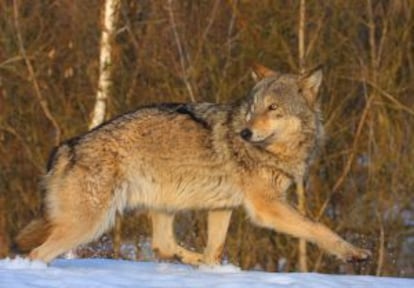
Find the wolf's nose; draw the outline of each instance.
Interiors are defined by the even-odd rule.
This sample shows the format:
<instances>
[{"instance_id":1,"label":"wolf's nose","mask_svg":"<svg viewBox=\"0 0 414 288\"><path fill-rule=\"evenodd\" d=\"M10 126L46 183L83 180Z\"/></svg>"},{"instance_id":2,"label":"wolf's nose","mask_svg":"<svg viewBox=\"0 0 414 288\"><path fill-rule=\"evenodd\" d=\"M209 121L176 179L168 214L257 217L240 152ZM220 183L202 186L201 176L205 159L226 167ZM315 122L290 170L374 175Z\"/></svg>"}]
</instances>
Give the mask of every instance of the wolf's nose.
<instances>
[{"instance_id":1,"label":"wolf's nose","mask_svg":"<svg viewBox=\"0 0 414 288\"><path fill-rule=\"evenodd\" d=\"M250 140L252 136L252 131L250 129L246 128L244 129L240 132L240 136L245 140Z\"/></svg>"}]
</instances>

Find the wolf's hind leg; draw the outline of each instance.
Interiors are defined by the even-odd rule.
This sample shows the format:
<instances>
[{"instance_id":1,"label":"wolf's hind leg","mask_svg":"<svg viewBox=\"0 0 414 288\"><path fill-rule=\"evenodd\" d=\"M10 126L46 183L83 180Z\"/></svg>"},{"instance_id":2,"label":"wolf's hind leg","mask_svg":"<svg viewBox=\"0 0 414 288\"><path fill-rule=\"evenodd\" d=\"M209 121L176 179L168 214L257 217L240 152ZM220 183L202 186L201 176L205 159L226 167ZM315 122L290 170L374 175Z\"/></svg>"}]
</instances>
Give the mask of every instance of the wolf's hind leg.
<instances>
[{"instance_id":1,"label":"wolf's hind leg","mask_svg":"<svg viewBox=\"0 0 414 288\"><path fill-rule=\"evenodd\" d=\"M50 232L44 243L31 251L29 255L29 259L43 261L47 263L49 262L58 256L77 246L91 241L100 236L113 221L113 215L105 210L103 212L97 209L84 209L84 207L75 212L72 209L60 211L54 218L50 220Z\"/></svg>"},{"instance_id":2,"label":"wolf's hind leg","mask_svg":"<svg viewBox=\"0 0 414 288\"><path fill-rule=\"evenodd\" d=\"M184 263L195 265L203 264L214 265L220 264L221 256L223 249L232 210L213 210L208 212L208 242L203 254L190 251L177 244L173 228L174 214L171 214L159 212L151 212L153 231L152 247L154 251L156 251L161 258L171 258L178 257Z\"/></svg>"},{"instance_id":3,"label":"wolf's hind leg","mask_svg":"<svg viewBox=\"0 0 414 288\"><path fill-rule=\"evenodd\" d=\"M47 263L49 262L61 254L80 244L79 237L82 235L79 235L78 231L73 231L74 228L66 225L59 225L52 228L50 236L46 240L43 244L34 249L30 252L29 257L32 260L38 260L43 261Z\"/></svg>"},{"instance_id":4,"label":"wolf's hind leg","mask_svg":"<svg viewBox=\"0 0 414 288\"><path fill-rule=\"evenodd\" d=\"M155 253L161 258L166 259L174 258L178 258L184 263L194 265L198 265L202 263L203 255L200 253L193 252L186 249L182 247L177 244L173 228L174 214L159 212L151 211L150 214L152 222L153 235L152 240L152 248Z\"/></svg>"}]
</instances>

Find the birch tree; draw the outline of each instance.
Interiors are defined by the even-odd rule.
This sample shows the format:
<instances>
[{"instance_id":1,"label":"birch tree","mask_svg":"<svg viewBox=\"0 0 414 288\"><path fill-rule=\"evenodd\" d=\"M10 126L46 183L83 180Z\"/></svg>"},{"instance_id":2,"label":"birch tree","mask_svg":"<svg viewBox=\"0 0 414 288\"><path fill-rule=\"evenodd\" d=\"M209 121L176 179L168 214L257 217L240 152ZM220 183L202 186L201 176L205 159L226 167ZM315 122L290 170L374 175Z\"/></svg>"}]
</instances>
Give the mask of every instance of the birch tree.
<instances>
[{"instance_id":1,"label":"birch tree","mask_svg":"<svg viewBox=\"0 0 414 288\"><path fill-rule=\"evenodd\" d=\"M101 124L105 120L106 108L106 103L109 96L112 83L111 79L112 57L111 58L113 38L116 26L116 21L120 5L120 0L105 0L104 6L103 17L102 31L100 45L99 73L99 77L95 104L89 128L91 129Z\"/></svg>"}]
</instances>

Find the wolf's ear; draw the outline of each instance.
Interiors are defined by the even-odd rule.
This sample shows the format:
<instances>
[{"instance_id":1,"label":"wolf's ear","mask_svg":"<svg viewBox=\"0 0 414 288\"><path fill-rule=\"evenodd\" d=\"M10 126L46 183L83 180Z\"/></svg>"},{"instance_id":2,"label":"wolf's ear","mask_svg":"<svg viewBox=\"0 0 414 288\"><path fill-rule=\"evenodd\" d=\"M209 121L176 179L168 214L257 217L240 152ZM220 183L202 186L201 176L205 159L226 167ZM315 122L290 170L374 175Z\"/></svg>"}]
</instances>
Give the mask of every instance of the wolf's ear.
<instances>
[{"instance_id":1,"label":"wolf's ear","mask_svg":"<svg viewBox=\"0 0 414 288\"><path fill-rule=\"evenodd\" d=\"M317 102L318 98L318 93L322 80L323 76L322 69L320 66L300 76L299 81L299 86L302 91L302 93L311 107L313 107L316 102Z\"/></svg>"},{"instance_id":2,"label":"wolf's ear","mask_svg":"<svg viewBox=\"0 0 414 288\"><path fill-rule=\"evenodd\" d=\"M257 63L253 63L251 66L252 72L252 78L253 78L256 83L264 78L273 76L277 76L279 73L268 68L262 65Z\"/></svg>"}]
</instances>

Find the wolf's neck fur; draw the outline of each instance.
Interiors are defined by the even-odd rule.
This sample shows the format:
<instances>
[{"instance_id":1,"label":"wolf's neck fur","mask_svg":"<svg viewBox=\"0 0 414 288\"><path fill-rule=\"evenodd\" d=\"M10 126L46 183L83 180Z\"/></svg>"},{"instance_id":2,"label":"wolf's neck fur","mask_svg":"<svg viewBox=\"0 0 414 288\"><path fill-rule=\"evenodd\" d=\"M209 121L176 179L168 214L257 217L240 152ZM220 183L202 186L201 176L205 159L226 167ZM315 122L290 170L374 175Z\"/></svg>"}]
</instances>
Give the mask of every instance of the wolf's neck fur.
<instances>
[{"instance_id":1,"label":"wolf's neck fur","mask_svg":"<svg viewBox=\"0 0 414 288\"><path fill-rule=\"evenodd\" d=\"M238 133L244 128L243 123L245 107L241 104L238 109L230 110L228 116L228 129L226 137L229 144L229 150L234 151L231 157L241 166L245 169L253 171L261 169L276 170L281 171L293 179L303 178L306 172L305 169L312 156L312 151L316 150L318 142L316 137L317 131L313 133L308 133L302 137L296 139L295 143L286 143L271 147L262 147L256 146L243 140Z\"/></svg>"}]
</instances>

